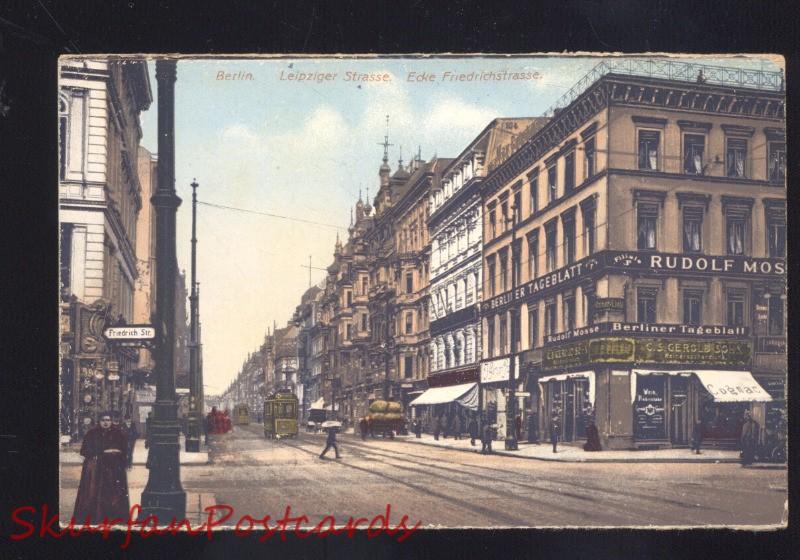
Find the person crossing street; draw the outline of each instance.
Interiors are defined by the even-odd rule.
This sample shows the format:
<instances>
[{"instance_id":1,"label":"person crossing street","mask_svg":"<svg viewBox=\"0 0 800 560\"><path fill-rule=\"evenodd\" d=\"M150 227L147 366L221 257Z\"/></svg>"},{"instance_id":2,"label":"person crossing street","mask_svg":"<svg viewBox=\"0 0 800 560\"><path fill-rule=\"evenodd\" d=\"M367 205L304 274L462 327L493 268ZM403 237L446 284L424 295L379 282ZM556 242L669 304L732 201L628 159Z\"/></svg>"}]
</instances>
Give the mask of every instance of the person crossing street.
<instances>
[{"instance_id":1,"label":"person crossing street","mask_svg":"<svg viewBox=\"0 0 800 560\"><path fill-rule=\"evenodd\" d=\"M336 439L336 434L338 430L336 427L330 427L326 429L327 432L326 445L319 457L323 459L328 451L333 448L335 452L335 458L339 460L340 456L339 451Z\"/></svg>"}]
</instances>

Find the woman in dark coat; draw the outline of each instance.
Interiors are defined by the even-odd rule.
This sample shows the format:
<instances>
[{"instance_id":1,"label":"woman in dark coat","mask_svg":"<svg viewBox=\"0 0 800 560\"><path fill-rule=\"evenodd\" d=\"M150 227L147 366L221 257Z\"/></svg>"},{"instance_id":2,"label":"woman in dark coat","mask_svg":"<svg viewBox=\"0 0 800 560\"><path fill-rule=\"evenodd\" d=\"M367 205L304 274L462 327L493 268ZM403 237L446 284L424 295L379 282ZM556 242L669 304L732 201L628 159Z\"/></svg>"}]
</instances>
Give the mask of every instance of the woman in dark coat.
<instances>
[{"instance_id":1,"label":"woman in dark coat","mask_svg":"<svg viewBox=\"0 0 800 560\"><path fill-rule=\"evenodd\" d=\"M470 435L471 443L473 447L475 444L475 440L479 438L478 427L477 419L473 415L469 421L468 430Z\"/></svg>"},{"instance_id":2,"label":"woman in dark coat","mask_svg":"<svg viewBox=\"0 0 800 560\"><path fill-rule=\"evenodd\" d=\"M102 522L105 517L110 521L115 518L126 520L130 510L126 471L127 461L127 436L118 428L112 426L110 414L103 414L100 419L100 425L88 431L84 438L80 452L85 457L75 505L74 514L75 522L84 523L89 518L89 523L96 524Z\"/></svg>"},{"instance_id":3,"label":"woman in dark coat","mask_svg":"<svg viewBox=\"0 0 800 560\"><path fill-rule=\"evenodd\" d=\"M585 451L601 451L602 449L599 436L599 432L594 421L590 419L586 428L587 440L583 447Z\"/></svg>"}]
</instances>

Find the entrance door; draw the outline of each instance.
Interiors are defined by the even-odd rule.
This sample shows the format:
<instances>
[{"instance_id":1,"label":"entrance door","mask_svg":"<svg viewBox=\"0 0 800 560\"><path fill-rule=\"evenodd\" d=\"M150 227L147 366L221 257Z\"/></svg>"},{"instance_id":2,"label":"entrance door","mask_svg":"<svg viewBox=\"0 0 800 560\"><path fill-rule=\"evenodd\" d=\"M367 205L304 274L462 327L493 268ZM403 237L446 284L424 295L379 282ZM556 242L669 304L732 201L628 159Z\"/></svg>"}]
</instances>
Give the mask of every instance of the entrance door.
<instances>
[{"instance_id":1,"label":"entrance door","mask_svg":"<svg viewBox=\"0 0 800 560\"><path fill-rule=\"evenodd\" d=\"M575 393L573 384L569 382L569 385L564 392L563 396L564 400L564 416L563 437L563 441L570 442L574 440L575 412Z\"/></svg>"},{"instance_id":2,"label":"entrance door","mask_svg":"<svg viewBox=\"0 0 800 560\"><path fill-rule=\"evenodd\" d=\"M682 376L670 377L671 416L670 431L672 445L688 445L690 432L689 425L688 386L688 378Z\"/></svg>"}]
</instances>

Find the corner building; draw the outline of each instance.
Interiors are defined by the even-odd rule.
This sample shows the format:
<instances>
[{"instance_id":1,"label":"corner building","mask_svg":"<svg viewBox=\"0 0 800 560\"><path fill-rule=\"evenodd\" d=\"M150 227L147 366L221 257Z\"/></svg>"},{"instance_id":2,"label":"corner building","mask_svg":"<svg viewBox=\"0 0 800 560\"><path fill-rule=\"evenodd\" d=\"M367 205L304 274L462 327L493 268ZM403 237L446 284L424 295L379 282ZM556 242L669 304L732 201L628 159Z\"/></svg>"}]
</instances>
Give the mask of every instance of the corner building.
<instances>
[{"instance_id":1,"label":"corner building","mask_svg":"<svg viewBox=\"0 0 800 560\"><path fill-rule=\"evenodd\" d=\"M785 226L786 222L784 96L780 74L659 61L628 61L607 71L552 115L553 119L485 180L482 187L484 221L482 330L484 358L480 375L505 372L503 388L508 384L508 360L517 359L517 389L524 392L517 404L533 422L525 422L526 430L546 434L555 418L563 441L583 440L589 419L596 422L604 449L689 445L694 424L700 421L707 445L737 446L743 412L749 409L762 427L761 438L777 430L785 418L786 324ZM512 332L519 342L516 356L509 355ZM510 227L513 208L519 209L514 227Z\"/></svg>"}]
</instances>

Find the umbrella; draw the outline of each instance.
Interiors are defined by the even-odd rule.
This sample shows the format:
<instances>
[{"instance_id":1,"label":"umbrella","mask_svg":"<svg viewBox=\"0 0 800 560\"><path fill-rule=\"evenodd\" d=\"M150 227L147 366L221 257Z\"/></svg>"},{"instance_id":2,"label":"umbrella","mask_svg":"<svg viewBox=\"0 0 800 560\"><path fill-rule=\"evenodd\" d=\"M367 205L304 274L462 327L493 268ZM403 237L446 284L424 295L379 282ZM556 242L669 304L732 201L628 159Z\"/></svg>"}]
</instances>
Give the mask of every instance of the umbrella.
<instances>
[{"instance_id":1,"label":"umbrella","mask_svg":"<svg viewBox=\"0 0 800 560\"><path fill-rule=\"evenodd\" d=\"M324 422L321 425L322 428L341 428L342 424L342 423L338 421L329 420Z\"/></svg>"}]
</instances>

